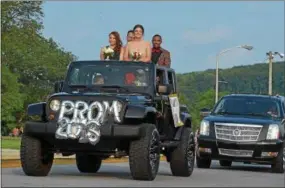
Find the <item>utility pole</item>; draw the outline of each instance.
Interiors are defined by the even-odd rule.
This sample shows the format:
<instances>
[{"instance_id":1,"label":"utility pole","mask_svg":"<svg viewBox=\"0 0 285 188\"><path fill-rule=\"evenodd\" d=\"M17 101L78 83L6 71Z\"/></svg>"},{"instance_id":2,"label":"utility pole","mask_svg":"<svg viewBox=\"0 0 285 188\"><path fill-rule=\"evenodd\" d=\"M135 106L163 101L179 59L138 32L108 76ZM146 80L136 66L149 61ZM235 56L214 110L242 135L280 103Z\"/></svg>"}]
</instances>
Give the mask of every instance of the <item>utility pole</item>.
<instances>
[{"instance_id":1,"label":"utility pole","mask_svg":"<svg viewBox=\"0 0 285 188\"><path fill-rule=\"evenodd\" d=\"M215 89L215 103L217 103L218 99L219 85L219 55L217 55L216 58L216 74Z\"/></svg>"},{"instance_id":2,"label":"utility pole","mask_svg":"<svg viewBox=\"0 0 285 188\"><path fill-rule=\"evenodd\" d=\"M265 54L268 56L269 64L269 73L268 88L268 94L271 95L272 95L272 65L274 56L273 55L272 51L270 51Z\"/></svg>"}]
</instances>

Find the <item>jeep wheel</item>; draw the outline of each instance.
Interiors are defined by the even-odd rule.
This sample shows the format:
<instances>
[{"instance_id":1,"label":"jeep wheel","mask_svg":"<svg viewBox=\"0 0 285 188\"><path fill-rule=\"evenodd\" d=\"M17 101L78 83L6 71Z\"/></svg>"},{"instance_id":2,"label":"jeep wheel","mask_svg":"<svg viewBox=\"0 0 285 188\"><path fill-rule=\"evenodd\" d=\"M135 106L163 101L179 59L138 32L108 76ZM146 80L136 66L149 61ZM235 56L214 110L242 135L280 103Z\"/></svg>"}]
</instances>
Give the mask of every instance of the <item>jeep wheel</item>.
<instances>
[{"instance_id":1,"label":"jeep wheel","mask_svg":"<svg viewBox=\"0 0 285 188\"><path fill-rule=\"evenodd\" d=\"M196 163L198 168L210 168L211 164L211 159L205 158L201 158L198 156L196 156Z\"/></svg>"},{"instance_id":2,"label":"jeep wheel","mask_svg":"<svg viewBox=\"0 0 285 188\"><path fill-rule=\"evenodd\" d=\"M180 144L178 146L171 154L170 161L170 165L172 173L175 176L180 176L187 177L191 176L192 173L194 168L195 158L195 146L194 139L191 135L191 129L185 127L182 133L181 138Z\"/></svg>"},{"instance_id":3,"label":"jeep wheel","mask_svg":"<svg viewBox=\"0 0 285 188\"><path fill-rule=\"evenodd\" d=\"M95 173L99 170L101 166L102 160L100 157L94 155L80 154L77 153L76 156L76 164L79 171L83 173Z\"/></svg>"},{"instance_id":4,"label":"jeep wheel","mask_svg":"<svg viewBox=\"0 0 285 188\"><path fill-rule=\"evenodd\" d=\"M142 137L138 140L135 140L130 143L129 156L129 161L131 174L134 180L154 180L157 174L159 168L160 158L160 139L159 134L154 124L142 124L144 133Z\"/></svg>"},{"instance_id":5,"label":"jeep wheel","mask_svg":"<svg viewBox=\"0 0 285 188\"><path fill-rule=\"evenodd\" d=\"M23 170L26 175L31 176L47 176L49 173L53 163L54 155L53 153L49 152L43 147L43 143L39 139L28 136L27 136L24 132L21 139L20 155L21 165Z\"/></svg>"},{"instance_id":6,"label":"jeep wheel","mask_svg":"<svg viewBox=\"0 0 285 188\"><path fill-rule=\"evenodd\" d=\"M273 173L284 173L284 156L285 144L283 144L283 148L281 148L278 152L278 154L274 162L275 163L271 165L271 169Z\"/></svg>"},{"instance_id":7,"label":"jeep wheel","mask_svg":"<svg viewBox=\"0 0 285 188\"><path fill-rule=\"evenodd\" d=\"M225 167L230 167L232 165L232 161L224 160L219 160L220 166Z\"/></svg>"}]
</instances>

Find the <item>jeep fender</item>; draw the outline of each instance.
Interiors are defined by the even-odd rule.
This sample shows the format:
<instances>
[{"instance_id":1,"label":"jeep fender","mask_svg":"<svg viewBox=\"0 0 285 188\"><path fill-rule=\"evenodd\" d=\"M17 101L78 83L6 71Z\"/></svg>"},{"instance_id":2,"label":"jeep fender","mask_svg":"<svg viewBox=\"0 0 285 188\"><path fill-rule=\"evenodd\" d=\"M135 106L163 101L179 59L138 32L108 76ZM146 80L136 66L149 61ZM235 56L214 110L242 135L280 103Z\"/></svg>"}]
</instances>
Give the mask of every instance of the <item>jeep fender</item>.
<instances>
[{"instance_id":1,"label":"jeep fender","mask_svg":"<svg viewBox=\"0 0 285 188\"><path fill-rule=\"evenodd\" d=\"M178 140L177 141L181 139L182 132L183 132L185 128L189 128L190 127L182 126L180 127L179 127L175 135L174 140ZM190 126L191 131L191 135L190 135L194 142L194 134L191 127Z\"/></svg>"},{"instance_id":2,"label":"jeep fender","mask_svg":"<svg viewBox=\"0 0 285 188\"><path fill-rule=\"evenodd\" d=\"M156 109L154 107L146 106L131 105L129 104L126 109L125 116L123 116L127 119L143 119L150 115L153 116L156 114Z\"/></svg>"},{"instance_id":3,"label":"jeep fender","mask_svg":"<svg viewBox=\"0 0 285 188\"><path fill-rule=\"evenodd\" d=\"M182 121L186 127L190 127L191 129L192 125L192 119L190 115L186 113L182 113L181 112L180 117Z\"/></svg>"},{"instance_id":4,"label":"jeep fender","mask_svg":"<svg viewBox=\"0 0 285 188\"><path fill-rule=\"evenodd\" d=\"M29 105L28 104L27 111L28 116L39 116L43 119L41 120L45 120L46 118L46 102L42 102L38 103L34 103Z\"/></svg>"}]
</instances>

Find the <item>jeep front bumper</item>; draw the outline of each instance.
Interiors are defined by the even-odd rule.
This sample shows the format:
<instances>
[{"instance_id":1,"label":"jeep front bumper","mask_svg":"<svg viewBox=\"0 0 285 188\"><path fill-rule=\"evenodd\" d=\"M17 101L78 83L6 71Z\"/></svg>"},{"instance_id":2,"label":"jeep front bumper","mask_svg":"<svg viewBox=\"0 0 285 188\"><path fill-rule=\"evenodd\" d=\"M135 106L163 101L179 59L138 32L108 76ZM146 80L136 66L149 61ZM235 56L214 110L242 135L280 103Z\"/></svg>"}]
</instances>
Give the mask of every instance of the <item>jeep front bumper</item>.
<instances>
[{"instance_id":1,"label":"jeep front bumper","mask_svg":"<svg viewBox=\"0 0 285 188\"><path fill-rule=\"evenodd\" d=\"M101 128L101 138L115 138L113 139L120 138L124 138L135 139L140 137L143 132L142 131L142 127L138 125L124 125L112 124L108 124L106 125L102 125ZM25 124L24 130L25 134L38 137L46 137L55 138L55 133L57 129L57 125L56 122L36 122L30 121Z\"/></svg>"}]
</instances>

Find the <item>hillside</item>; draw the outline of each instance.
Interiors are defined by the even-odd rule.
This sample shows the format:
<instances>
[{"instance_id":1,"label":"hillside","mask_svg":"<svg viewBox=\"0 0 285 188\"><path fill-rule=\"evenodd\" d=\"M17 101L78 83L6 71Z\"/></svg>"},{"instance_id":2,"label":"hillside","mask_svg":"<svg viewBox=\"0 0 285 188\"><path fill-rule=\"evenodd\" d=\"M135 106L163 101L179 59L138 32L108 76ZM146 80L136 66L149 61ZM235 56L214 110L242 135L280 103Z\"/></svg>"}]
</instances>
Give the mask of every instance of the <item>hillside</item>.
<instances>
[{"instance_id":1,"label":"hillside","mask_svg":"<svg viewBox=\"0 0 285 188\"><path fill-rule=\"evenodd\" d=\"M219 80L227 82L228 83L220 83L219 88L220 92L235 93L245 93L268 94L268 63L262 63L260 64L249 65L243 66L237 66L232 68L226 69L220 69L219 74ZM215 88L215 69L198 72L194 72L182 74L178 74L177 76L179 88L179 91L186 95L190 102L194 100L202 93ZM273 65L273 94L278 94L285 95L285 79L284 75L285 69L285 62L274 62Z\"/></svg>"}]
</instances>

